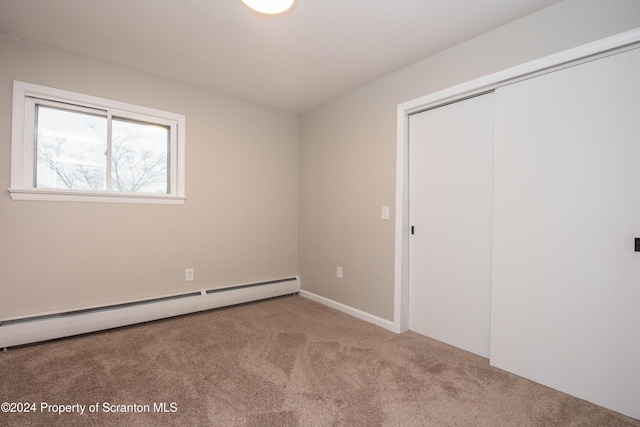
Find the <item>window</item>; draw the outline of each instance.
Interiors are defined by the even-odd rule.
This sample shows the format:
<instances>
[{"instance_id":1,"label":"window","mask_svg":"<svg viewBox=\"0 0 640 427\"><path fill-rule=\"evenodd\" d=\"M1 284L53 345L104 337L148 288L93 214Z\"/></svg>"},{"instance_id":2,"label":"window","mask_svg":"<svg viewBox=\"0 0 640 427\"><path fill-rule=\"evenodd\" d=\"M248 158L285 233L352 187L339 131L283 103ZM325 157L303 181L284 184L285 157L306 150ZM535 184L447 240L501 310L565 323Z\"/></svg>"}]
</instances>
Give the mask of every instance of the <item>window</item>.
<instances>
[{"instance_id":1,"label":"window","mask_svg":"<svg viewBox=\"0 0 640 427\"><path fill-rule=\"evenodd\" d=\"M55 89L14 81L11 175L10 197L15 200L39 200L182 204L184 200L184 150L185 118L181 115Z\"/></svg>"}]
</instances>

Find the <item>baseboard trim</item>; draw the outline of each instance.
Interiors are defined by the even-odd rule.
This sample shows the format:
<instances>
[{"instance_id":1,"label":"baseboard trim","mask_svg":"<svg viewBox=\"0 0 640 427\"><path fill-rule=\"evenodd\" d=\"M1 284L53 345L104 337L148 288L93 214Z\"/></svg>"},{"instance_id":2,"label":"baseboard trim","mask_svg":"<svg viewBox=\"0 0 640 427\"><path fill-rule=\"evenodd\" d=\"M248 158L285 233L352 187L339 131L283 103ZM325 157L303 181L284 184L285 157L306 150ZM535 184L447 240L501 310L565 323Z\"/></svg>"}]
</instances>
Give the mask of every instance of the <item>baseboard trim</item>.
<instances>
[{"instance_id":1,"label":"baseboard trim","mask_svg":"<svg viewBox=\"0 0 640 427\"><path fill-rule=\"evenodd\" d=\"M244 284L221 288L205 289L178 295L162 296L144 300L130 301L104 306L97 306L52 313L37 313L27 316L18 316L0 319L0 348L4 348L93 332L157 320L218 308L298 293L300 285L299 277L292 277L261 282Z\"/></svg>"},{"instance_id":2,"label":"baseboard trim","mask_svg":"<svg viewBox=\"0 0 640 427\"><path fill-rule=\"evenodd\" d=\"M300 290L299 294L303 297L327 306L357 318L391 331L397 333L396 325L390 321L370 314L346 305L304 290Z\"/></svg>"}]
</instances>

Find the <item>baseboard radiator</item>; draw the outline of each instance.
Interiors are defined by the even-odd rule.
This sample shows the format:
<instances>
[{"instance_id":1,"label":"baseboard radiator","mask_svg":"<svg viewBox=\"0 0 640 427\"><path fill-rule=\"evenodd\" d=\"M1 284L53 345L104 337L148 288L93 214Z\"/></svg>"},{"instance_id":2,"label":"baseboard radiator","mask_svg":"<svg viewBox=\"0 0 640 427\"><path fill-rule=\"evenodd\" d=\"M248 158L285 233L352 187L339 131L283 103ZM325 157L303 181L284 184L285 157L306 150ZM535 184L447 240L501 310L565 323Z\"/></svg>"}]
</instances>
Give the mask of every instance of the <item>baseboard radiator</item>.
<instances>
[{"instance_id":1,"label":"baseboard radiator","mask_svg":"<svg viewBox=\"0 0 640 427\"><path fill-rule=\"evenodd\" d=\"M292 277L268 281L206 290L110 305L92 307L61 312L0 318L0 349L20 345L104 330L212 309L297 293L301 290L299 277Z\"/></svg>"}]
</instances>

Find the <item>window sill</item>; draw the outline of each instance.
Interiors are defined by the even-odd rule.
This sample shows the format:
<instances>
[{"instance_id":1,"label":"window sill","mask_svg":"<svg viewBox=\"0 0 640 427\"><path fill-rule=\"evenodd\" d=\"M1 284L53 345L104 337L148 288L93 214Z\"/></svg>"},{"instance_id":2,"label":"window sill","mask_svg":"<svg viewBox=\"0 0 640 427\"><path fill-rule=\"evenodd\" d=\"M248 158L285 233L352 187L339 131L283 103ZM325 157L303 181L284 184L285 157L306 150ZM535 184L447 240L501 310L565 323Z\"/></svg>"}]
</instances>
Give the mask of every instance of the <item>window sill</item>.
<instances>
[{"instance_id":1,"label":"window sill","mask_svg":"<svg viewBox=\"0 0 640 427\"><path fill-rule=\"evenodd\" d=\"M135 204L162 204L183 205L186 197L180 196L145 194L126 194L104 193L97 193L77 191L59 191L43 190L39 189L35 190L31 189L8 189L12 200L31 201L51 201L74 202L122 203Z\"/></svg>"}]
</instances>

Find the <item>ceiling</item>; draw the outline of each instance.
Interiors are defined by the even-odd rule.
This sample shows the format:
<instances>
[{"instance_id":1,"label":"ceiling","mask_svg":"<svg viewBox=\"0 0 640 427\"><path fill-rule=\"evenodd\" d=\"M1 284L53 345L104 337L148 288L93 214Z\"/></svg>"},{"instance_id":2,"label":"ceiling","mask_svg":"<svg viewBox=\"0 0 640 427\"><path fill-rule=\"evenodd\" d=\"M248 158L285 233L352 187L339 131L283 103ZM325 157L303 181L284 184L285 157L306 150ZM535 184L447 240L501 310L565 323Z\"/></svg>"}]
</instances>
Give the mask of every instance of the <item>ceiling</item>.
<instances>
[{"instance_id":1,"label":"ceiling","mask_svg":"<svg viewBox=\"0 0 640 427\"><path fill-rule=\"evenodd\" d=\"M555 3L560 0L298 0L289 12L277 16L262 15L248 9L240 0L0 0L0 34L60 49L250 101L294 112L304 112L330 99L455 45Z\"/></svg>"}]
</instances>

